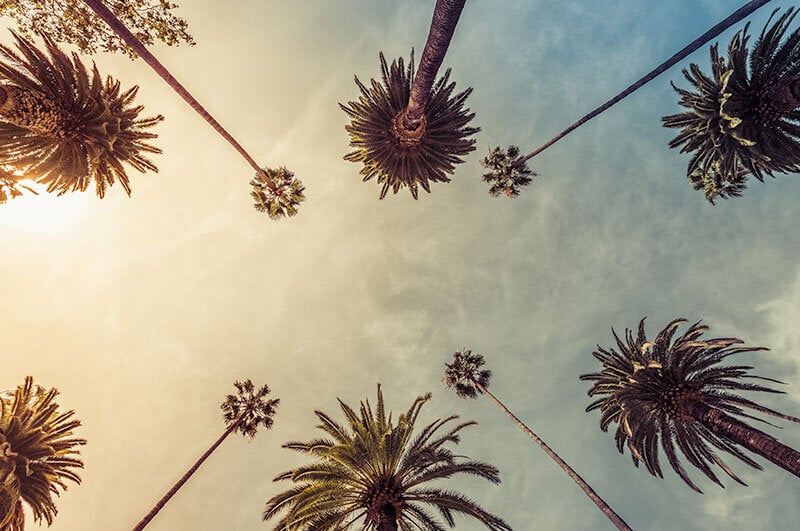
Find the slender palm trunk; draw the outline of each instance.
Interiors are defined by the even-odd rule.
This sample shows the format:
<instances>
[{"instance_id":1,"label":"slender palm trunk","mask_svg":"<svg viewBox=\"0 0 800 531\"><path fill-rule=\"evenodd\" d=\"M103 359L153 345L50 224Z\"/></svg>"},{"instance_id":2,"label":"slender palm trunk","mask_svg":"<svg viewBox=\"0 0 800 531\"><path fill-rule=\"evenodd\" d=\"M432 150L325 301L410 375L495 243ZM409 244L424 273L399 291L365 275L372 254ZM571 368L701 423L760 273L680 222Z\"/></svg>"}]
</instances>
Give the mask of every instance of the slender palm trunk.
<instances>
[{"instance_id":1,"label":"slender palm trunk","mask_svg":"<svg viewBox=\"0 0 800 531\"><path fill-rule=\"evenodd\" d=\"M800 452L781 443L772 436L752 427L747 425L719 409L715 408L696 400L693 400L686 404L686 412L694 419L716 434L741 446L761 456L800 478Z\"/></svg>"},{"instance_id":2,"label":"slender palm trunk","mask_svg":"<svg viewBox=\"0 0 800 531\"><path fill-rule=\"evenodd\" d=\"M572 479L619 530L633 531L628 525L586 482L583 478L579 475L554 451L550 447L519 419L498 399L484 387L476 382L471 382L498 407L552 459L556 462L563 471Z\"/></svg>"},{"instance_id":3,"label":"slender palm trunk","mask_svg":"<svg viewBox=\"0 0 800 531\"><path fill-rule=\"evenodd\" d=\"M104 5L101 0L83 0L87 5L104 21L111 27L113 31L149 65L153 70L201 116L234 148L263 179L272 192L276 192L276 187L257 163L230 133L222 127L219 123L160 62L127 28L118 17Z\"/></svg>"},{"instance_id":4,"label":"slender palm trunk","mask_svg":"<svg viewBox=\"0 0 800 531\"><path fill-rule=\"evenodd\" d=\"M426 106L429 99L434 81L448 48L466 0L437 0L434 11L428 36L418 68L411 87L409 102L406 109L403 124L406 128L413 130L419 126Z\"/></svg>"},{"instance_id":5,"label":"slender palm trunk","mask_svg":"<svg viewBox=\"0 0 800 531\"><path fill-rule=\"evenodd\" d=\"M752 0L737 10L718 24L714 26L659 66L611 99L587 114L569 126L550 140L541 146L517 161L520 165L529 160L552 145L575 129L611 107L655 78L682 60L734 24L740 21L771 0Z\"/></svg>"},{"instance_id":6,"label":"slender palm trunk","mask_svg":"<svg viewBox=\"0 0 800 531\"><path fill-rule=\"evenodd\" d=\"M203 463L229 435L237 429L243 417L239 417L236 421L229 426L225 431L201 456L158 502L154 506L135 527L133 531L142 531L156 515L198 469Z\"/></svg>"}]
</instances>

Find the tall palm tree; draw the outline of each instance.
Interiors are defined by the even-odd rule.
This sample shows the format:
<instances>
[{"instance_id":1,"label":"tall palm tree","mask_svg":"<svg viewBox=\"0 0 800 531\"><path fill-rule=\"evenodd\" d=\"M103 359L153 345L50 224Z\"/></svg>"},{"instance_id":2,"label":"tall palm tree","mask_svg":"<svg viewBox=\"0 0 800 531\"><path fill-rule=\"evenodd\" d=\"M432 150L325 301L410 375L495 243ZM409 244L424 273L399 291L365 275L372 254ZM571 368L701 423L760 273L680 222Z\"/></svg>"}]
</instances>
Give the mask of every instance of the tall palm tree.
<instances>
[{"instance_id":1,"label":"tall palm tree","mask_svg":"<svg viewBox=\"0 0 800 531\"><path fill-rule=\"evenodd\" d=\"M146 131L164 118L160 115L146 118L138 117L144 107L132 104L139 87L122 90L120 83L109 76L104 81L95 65L90 72L75 53L69 58L45 35L45 51L41 50L28 40L12 32L16 41L17 51L0 44L0 165L13 168L24 173L26 177L47 184L48 190L61 194L71 191L84 191L94 181L97 194L103 198L107 187L118 181L129 195L131 191L124 163L142 172L158 169L144 154L162 152L147 141L158 136Z\"/></svg>"},{"instance_id":2,"label":"tall palm tree","mask_svg":"<svg viewBox=\"0 0 800 531\"><path fill-rule=\"evenodd\" d=\"M138 55L219 134L239 153L256 172L256 179L263 186L261 190L269 204L265 211L276 214L269 216L274 219L295 213L299 204L304 198L304 188L299 180L294 178L288 181L275 181L269 175L269 169L260 167L245 149L241 145L196 99L138 39L101 0L83 0L87 5ZM254 185L254 192L258 185Z\"/></svg>"},{"instance_id":3,"label":"tall palm tree","mask_svg":"<svg viewBox=\"0 0 800 531\"><path fill-rule=\"evenodd\" d=\"M536 434L507 408L503 403L490 392L488 388L492 372L482 368L484 364L484 357L469 350L459 350L454 353L453 362L445 364L445 374L444 383L460 397L474 399L480 394L486 396L502 411L548 455L586 494L618 529L630 531L630 527L592 488L588 483Z\"/></svg>"},{"instance_id":4,"label":"tall palm tree","mask_svg":"<svg viewBox=\"0 0 800 531\"><path fill-rule=\"evenodd\" d=\"M79 420L73 418L74 411L59 412L59 406L55 399L59 392L56 388L46 389L33 383L33 377L26 377L24 384L0 397L0 531L23 531L25 526L23 502L29 506L36 522L45 521L49 526L58 512L52 495L59 495L59 489L67 490L67 480L79 484L81 480L74 469L83 468L77 447L86 444L86 440L73 437L73 430L81 424Z\"/></svg>"},{"instance_id":5,"label":"tall palm tree","mask_svg":"<svg viewBox=\"0 0 800 531\"><path fill-rule=\"evenodd\" d=\"M714 482L723 486L711 468L715 463L738 483L745 484L721 459L717 451L730 454L758 470L762 467L745 453L742 448L761 456L800 477L800 453L742 420L751 419L767 422L752 415L753 411L796 422L800 419L771 410L735 393L741 391L782 392L753 382L757 380L782 384L777 380L749 374L750 366L720 365L727 357L739 353L760 351L766 348L741 346L742 340L734 338L702 339L708 327L696 322L679 338L673 339L678 325L687 322L683 319L674 319L651 341L647 339L642 318L635 338L630 330L626 329L624 342L613 332L619 351L598 346L592 355L602 363L601 372L580 375L580 379L593 382L589 396L601 396L587 407L587 411L601 410L600 428L605 432L613 421L618 424L615 439L620 454L627 445L636 467L641 461L652 475L663 477L658 456L660 445L672 468L695 491L702 492L689 477L678 457L679 453Z\"/></svg>"},{"instance_id":6,"label":"tall palm tree","mask_svg":"<svg viewBox=\"0 0 800 531\"><path fill-rule=\"evenodd\" d=\"M481 164L491 171L484 175L484 180L489 183L498 182L515 182L531 172L527 166L527 161L531 159L571 132L611 107L649 82L682 60L734 24L739 22L771 0L751 0L722 21L710 29L657 67L612 98L588 113L559 133L544 144L523 157L519 157L517 146L510 146L506 151L498 147L490 149L490 155L481 160ZM519 185L509 188L518 192L505 194L509 197L514 197L518 194ZM525 182L522 186L529 184Z\"/></svg>"},{"instance_id":7,"label":"tall palm tree","mask_svg":"<svg viewBox=\"0 0 800 531\"><path fill-rule=\"evenodd\" d=\"M361 173L365 182L375 177L381 186L380 199L384 198L390 188L395 194L402 188L407 187L414 198L418 198L418 187L430 192L430 182L449 182L455 165L464 161L461 157L473 151L475 140L467 138L480 130L467 126L474 116L464 104L472 89L453 95L455 83L448 83L450 69L434 84L466 0L437 0L428 36L418 69L415 76L413 50L409 66L405 70L402 58L392 62L390 69L381 51L380 55L382 83L372 80L369 89L356 76L355 81L361 92L360 100L339 106L352 119L346 129L350 137L350 146L356 149L344 156L345 160L364 163Z\"/></svg>"},{"instance_id":8,"label":"tall palm tree","mask_svg":"<svg viewBox=\"0 0 800 531\"><path fill-rule=\"evenodd\" d=\"M670 143L670 148L681 147L681 153L693 152L687 171L687 176L695 189L704 191L707 200L713 204L717 197L725 199L742 195L748 175L752 175L762 182L765 174L800 172L800 28L783 39L798 10L791 6L769 26L777 10L773 12L752 49L747 48L749 23L733 37L728 47L727 59L720 57L717 45L711 47L711 77L705 75L695 63L688 70L684 69L683 74L696 90L685 90L672 85L681 96L680 103L688 111L663 118L664 126L682 130Z\"/></svg>"},{"instance_id":9,"label":"tall palm tree","mask_svg":"<svg viewBox=\"0 0 800 531\"><path fill-rule=\"evenodd\" d=\"M417 398L406 412L393 423L391 413L386 414L381 388L378 384L377 409L373 411L368 401L362 401L358 413L339 399L339 404L347 420L347 426L340 425L324 412L314 411L321 422L318 427L330 437L287 443L282 447L311 455L316 461L281 474L274 481L292 481L294 486L268 500L264 512L264 519L269 520L285 512L274 529L289 531L313 529L318 530L343 531L356 526L369 531L419 530L438 531L445 529L442 520L454 528L456 512L471 517L492 530L511 530L503 520L487 512L465 495L428 485L432 481L460 474L474 475L496 483L500 481L497 469L489 464L473 461L454 453L447 445L459 443L461 430L477 423L466 422L444 428L458 416L435 420L413 435L414 425L421 408L431 397L430 393ZM442 519L429 512L426 506L436 509Z\"/></svg>"},{"instance_id":10,"label":"tall palm tree","mask_svg":"<svg viewBox=\"0 0 800 531\"><path fill-rule=\"evenodd\" d=\"M220 406L223 411L223 417L226 424L226 429L221 435L136 525L133 531L142 531L157 514L229 435L236 431L251 439L255 436L260 425L269 430L273 424L273 419L280 399L266 399L270 392L269 386L265 385L257 389L250 379L240 382L235 380L234 385L238 391L236 395L227 395L226 399Z\"/></svg>"}]
</instances>

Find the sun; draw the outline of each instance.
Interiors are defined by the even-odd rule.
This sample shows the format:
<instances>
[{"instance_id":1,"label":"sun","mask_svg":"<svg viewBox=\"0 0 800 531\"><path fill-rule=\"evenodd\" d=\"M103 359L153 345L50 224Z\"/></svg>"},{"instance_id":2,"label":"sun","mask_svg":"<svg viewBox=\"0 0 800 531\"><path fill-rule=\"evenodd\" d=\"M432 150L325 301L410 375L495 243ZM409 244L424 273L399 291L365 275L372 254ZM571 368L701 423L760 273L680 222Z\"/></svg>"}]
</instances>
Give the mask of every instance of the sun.
<instances>
[{"instance_id":1,"label":"sun","mask_svg":"<svg viewBox=\"0 0 800 531\"><path fill-rule=\"evenodd\" d=\"M27 179L20 179L19 185L32 189L35 193L20 187L24 195L13 198L9 197L6 203L0 205L0 230L9 229L37 232L54 232L71 225L80 215L85 208L83 194L69 194L58 196L47 192L46 186Z\"/></svg>"}]
</instances>

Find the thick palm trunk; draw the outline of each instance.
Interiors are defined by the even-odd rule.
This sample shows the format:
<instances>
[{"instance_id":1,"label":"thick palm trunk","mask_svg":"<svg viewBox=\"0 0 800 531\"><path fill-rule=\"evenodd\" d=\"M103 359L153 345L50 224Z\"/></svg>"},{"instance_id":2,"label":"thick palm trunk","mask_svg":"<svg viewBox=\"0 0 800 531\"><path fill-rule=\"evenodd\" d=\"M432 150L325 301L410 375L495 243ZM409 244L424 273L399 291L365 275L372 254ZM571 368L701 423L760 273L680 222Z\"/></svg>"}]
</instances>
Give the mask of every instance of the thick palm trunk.
<instances>
[{"instance_id":1,"label":"thick palm trunk","mask_svg":"<svg viewBox=\"0 0 800 531\"><path fill-rule=\"evenodd\" d=\"M729 440L761 456L800 478L800 452L781 443L773 437L740 421L721 410L693 400L686 404L686 411L691 417L722 438Z\"/></svg>"},{"instance_id":2,"label":"thick palm trunk","mask_svg":"<svg viewBox=\"0 0 800 531\"><path fill-rule=\"evenodd\" d=\"M426 106L429 99L434 81L448 48L466 0L437 0L434 11L428 36L418 68L411 87L409 101L405 113L403 124L406 128L413 130L419 126Z\"/></svg>"},{"instance_id":3,"label":"thick palm trunk","mask_svg":"<svg viewBox=\"0 0 800 531\"><path fill-rule=\"evenodd\" d=\"M396 510L393 505L387 503L382 506L379 512L378 531L396 531L398 530Z\"/></svg>"},{"instance_id":4,"label":"thick palm trunk","mask_svg":"<svg viewBox=\"0 0 800 531\"><path fill-rule=\"evenodd\" d=\"M134 528L134 531L142 531L156 515L198 469L203 463L231 433L237 429L241 421L241 416L237 421L231 424L225 431L206 451L154 506Z\"/></svg>"},{"instance_id":5,"label":"thick palm trunk","mask_svg":"<svg viewBox=\"0 0 800 531\"><path fill-rule=\"evenodd\" d=\"M771 0L752 0L737 10L718 24L714 26L706 32L652 71L600 106L587 114L569 126L546 143L517 161L517 164L521 164L537 155L577 128L611 107L655 78L682 60L734 24L740 21Z\"/></svg>"},{"instance_id":6,"label":"thick palm trunk","mask_svg":"<svg viewBox=\"0 0 800 531\"><path fill-rule=\"evenodd\" d=\"M275 186L256 162L231 134L226 131L219 123L160 62L127 28L118 18L115 14L106 7L101 0L83 0L87 5L105 22L111 27L113 31L149 65L153 70L201 116L241 155L256 172L263 177L265 183L271 191L276 192Z\"/></svg>"},{"instance_id":7,"label":"thick palm trunk","mask_svg":"<svg viewBox=\"0 0 800 531\"><path fill-rule=\"evenodd\" d=\"M578 474L554 451L550 447L519 419L499 400L483 386L474 381L473 382L482 393L488 397L524 432L552 459L556 462L559 466L584 492L619 530L623 530L632 531L628 525L586 482L582 477Z\"/></svg>"}]
</instances>

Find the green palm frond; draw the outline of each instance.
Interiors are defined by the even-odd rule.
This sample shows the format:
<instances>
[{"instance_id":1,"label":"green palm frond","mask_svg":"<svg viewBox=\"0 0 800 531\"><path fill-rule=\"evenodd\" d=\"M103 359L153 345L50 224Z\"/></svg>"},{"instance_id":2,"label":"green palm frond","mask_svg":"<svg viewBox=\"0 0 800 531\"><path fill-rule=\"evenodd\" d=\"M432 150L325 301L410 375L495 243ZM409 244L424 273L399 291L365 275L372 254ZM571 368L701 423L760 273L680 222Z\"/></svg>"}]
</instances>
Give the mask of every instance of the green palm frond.
<instances>
[{"instance_id":1,"label":"green palm frond","mask_svg":"<svg viewBox=\"0 0 800 531\"><path fill-rule=\"evenodd\" d=\"M68 481L80 484L80 478L74 469L84 468L82 461L76 457L79 453L76 447L86 444L86 440L73 437L73 430L80 425L80 421L73 418L74 411L59 413L59 405L54 401L59 392L54 388L49 390L34 384L32 377L26 377L25 382L13 392L0 397L0 469L5 477L2 483L6 493L17 494L12 516L0 517L11 525L10 529L20 529L23 520L21 500L29 506L36 522L46 521L49 526L58 512L52 495L59 495L59 489L66 490Z\"/></svg>"},{"instance_id":2,"label":"green palm frond","mask_svg":"<svg viewBox=\"0 0 800 531\"><path fill-rule=\"evenodd\" d=\"M160 149L147 142L158 135L146 131L163 119L161 115L141 119L142 106L133 104L138 87L122 90L120 83L108 75L104 82L96 66L89 70L74 52L70 58L45 36L45 51L15 33L16 50L0 44L0 163L23 172L25 176L47 185L48 191L62 194L71 191L85 191L93 181L98 195L103 198L107 188L118 181L129 196L131 191L125 164L141 172L159 170L146 154L161 153Z\"/></svg>"},{"instance_id":3,"label":"green palm frond","mask_svg":"<svg viewBox=\"0 0 800 531\"><path fill-rule=\"evenodd\" d=\"M378 385L378 403L374 410L368 400L362 401L358 410L340 401L340 407L347 420L347 428L335 423L324 413L316 412L322 424L317 427L329 434L334 434L335 440L314 439L306 443L287 443L283 447L315 455L316 461L278 475L275 481L293 481L293 486L271 498L265 506L264 519L269 520L284 514L277 522L276 529L287 531L313 529L342 531L356 527L366 530L379 530L379 522L389 514L394 515L399 529L437 531L454 526L453 514L457 513L471 516L492 530L509 530L509 526L499 518L485 511L475 502L459 494L425 487L433 481L463 474L477 476L495 483L499 482L498 469L488 464L469 460L453 453L447 445L458 444L461 430L476 423L470 422L451 425L458 417L454 416L431 423L414 435L414 426L422 406L430 399L430 394L418 397L409 408L394 421L386 412L381 389ZM425 510L425 506L433 508L439 512L439 517Z\"/></svg>"},{"instance_id":4,"label":"green palm frond","mask_svg":"<svg viewBox=\"0 0 800 531\"><path fill-rule=\"evenodd\" d=\"M598 346L592 355L602 363L601 372L580 375L581 380L593 382L589 395L598 397L585 410L600 410L600 427L605 432L613 422L617 425L615 440L621 454L627 446L636 467L641 461L652 475L663 477L659 459L659 447L663 450L671 467L693 490L701 491L687 474L679 455L717 484L722 485L712 469L716 465L737 482L743 483L719 456L719 452L730 454L754 468L761 469L760 465L743 452L736 442L711 431L688 415L687 408L693 400L736 416L760 420L746 411L751 410L778 416L782 415L739 396L736 391L782 392L752 381L757 380L775 383L780 381L749 374L750 366L720 365L727 357L735 354L767 350L759 347L746 347L736 338L705 339L701 337L709 328L698 322L690 326L684 334L675 339L677 328L686 320L674 319L651 340L647 339L642 318L636 336L626 328L624 341L613 331L617 347L608 349Z\"/></svg>"},{"instance_id":5,"label":"green palm frond","mask_svg":"<svg viewBox=\"0 0 800 531\"><path fill-rule=\"evenodd\" d=\"M671 148L681 147L681 153L693 153L686 172L695 189L703 189L710 203L716 198L738 197L742 194L747 176L752 175L760 181L776 173L794 173L800 171L800 59L800 28L786 36L789 27L798 12L790 7L769 26L777 10L773 13L752 49L748 48L748 24L731 39L725 59L720 56L717 44L711 47L711 76L705 75L695 63L682 73L695 90L686 90L673 86L680 96L680 104L689 110L683 113L667 116L662 119L664 126L682 130L669 144Z\"/></svg>"},{"instance_id":6,"label":"green palm frond","mask_svg":"<svg viewBox=\"0 0 800 531\"><path fill-rule=\"evenodd\" d=\"M284 167L276 169L263 168L264 175L257 173L250 183L253 188L251 195L255 202L254 207L257 211L267 213L271 220L293 216L298 212L297 207L305 198L304 193L305 189L301 181L295 178L293 173Z\"/></svg>"},{"instance_id":7,"label":"green palm frond","mask_svg":"<svg viewBox=\"0 0 800 531\"><path fill-rule=\"evenodd\" d=\"M238 421L237 431L250 438L256 435L259 425L269 430L273 424L273 418L281 399L265 399L271 392L266 384L257 389L250 379L243 381L235 381L234 385L238 391L236 395L227 395L226 399L221 405L225 422L229 426Z\"/></svg>"},{"instance_id":8,"label":"green palm frond","mask_svg":"<svg viewBox=\"0 0 800 531\"><path fill-rule=\"evenodd\" d=\"M518 146L510 145L506 150L496 147L492 148L489 155L480 160L482 166L490 170L482 175L483 181L491 185L489 191L490 195L495 196L502 194L510 198L517 197L522 189L532 183L532 177L538 175L530 169L525 161L520 160L520 151Z\"/></svg>"},{"instance_id":9,"label":"green palm frond","mask_svg":"<svg viewBox=\"0 0 800 531\"><path fill-rule=\"evenodd\" d=\"M463 106L472 89L454 95L455 83L449 83L450 69L434 85L417 135L404 131L398 121L408 104L414 69L413 51L409 66L405 69L403 59L394 60L389 68L381 51L380 56L382 83L373 79L367 88L356 76L355 81L361 92L359 100L339 105L352 121L345 127L350 137L350 144L355 150L344 156L345 160L364 164L360 172L366 182L374 177L381 186L380 199L384 198L390 189L396 194L402 188L408 188L414 198L418 198L419 187L430 193L430 183L449 182L456 164L463 162L463 156L473 151L475 140L467 138L478 132L478 128L467 126L475 115Z\"/></svg>"}]
</instances>

